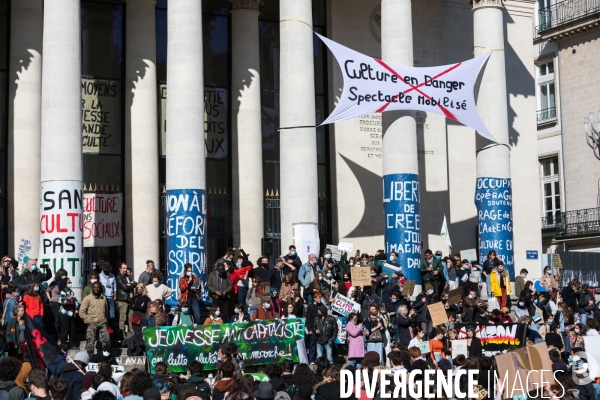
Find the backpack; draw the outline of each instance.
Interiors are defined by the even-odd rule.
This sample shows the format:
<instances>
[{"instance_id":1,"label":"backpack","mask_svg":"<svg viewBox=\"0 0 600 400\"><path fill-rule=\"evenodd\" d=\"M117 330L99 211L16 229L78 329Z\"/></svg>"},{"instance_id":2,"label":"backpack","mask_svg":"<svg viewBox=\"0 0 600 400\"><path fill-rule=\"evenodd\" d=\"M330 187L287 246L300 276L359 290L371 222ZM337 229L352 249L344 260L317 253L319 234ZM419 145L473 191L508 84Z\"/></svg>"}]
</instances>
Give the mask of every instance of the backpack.
<instances>
[{"instance_id":1,"label":"backpack","mask_svg":"<svg viewBox=\"0 0 600 400\"><path fill-rule=\"evenodd\" d=\"M205 381L197 384L193 383L189 383L184 386L193 386L195 390L197 396L201 398L203 400L210 400L212 396L211 393L211 389L209 384Z\"/></svg>"},{"instance_id":2,"label":"backpack","mask_svg":"<svg viewBox=\"0 0 600 400\"><path fill-rule=\"evenodd\" d=\"M4 389L0 389L0 400L11 400L11 398L9 392L11 390L16 387L17 387L16 383L12 382L11 385L8 386ZM21 390L23 391L23 397L25 397L25 393L22 388Z\"/></svg>"}]
</instances>

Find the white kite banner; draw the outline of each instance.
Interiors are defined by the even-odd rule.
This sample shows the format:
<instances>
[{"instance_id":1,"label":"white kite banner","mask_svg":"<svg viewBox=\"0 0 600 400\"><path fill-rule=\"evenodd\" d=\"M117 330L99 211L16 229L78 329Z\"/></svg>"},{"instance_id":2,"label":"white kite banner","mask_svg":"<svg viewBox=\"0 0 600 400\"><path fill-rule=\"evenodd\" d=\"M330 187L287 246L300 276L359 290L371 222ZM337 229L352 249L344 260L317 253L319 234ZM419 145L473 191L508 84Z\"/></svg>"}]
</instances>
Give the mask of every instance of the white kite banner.
<instances>
[{"instance_id":1,"label":"white kite banner","mask_svg":"<svg viewBox=\"0 0 600 400\"><path fill-rule=\"evenodd\" d=\"M122 228L122 193L106 194L84 193L84 222L83 231L84 247L102 247L121 246L123 243Z\"/></svg>"},{"instance_id":2,"label":"white kite banner","mask_svg":"<svg viewBox=\"0 0 600 400\"><path fill-rule=\"evenodd\" d=\"M379 113L385 111L410 110L436 113L475 129L479 134L495 142L496 140L486 127L477 111L474 95L475 83L482 68L491 54L491 52L470 60L450 65L420 68L404 66L390 63L357 52L315 33L326 44L340 65L344 79L344 87L337 106L322 125L349 119L368 114Z\"/></svg>"}]
</instances>

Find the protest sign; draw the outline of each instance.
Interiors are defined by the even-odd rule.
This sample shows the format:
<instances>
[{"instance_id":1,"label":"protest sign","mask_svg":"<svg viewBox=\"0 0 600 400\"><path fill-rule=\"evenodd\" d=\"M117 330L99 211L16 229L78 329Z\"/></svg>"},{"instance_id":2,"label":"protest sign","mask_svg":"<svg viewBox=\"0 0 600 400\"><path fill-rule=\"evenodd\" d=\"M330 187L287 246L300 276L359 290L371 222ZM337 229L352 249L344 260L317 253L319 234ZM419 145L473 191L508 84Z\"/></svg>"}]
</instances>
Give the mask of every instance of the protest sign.
<instances>
[{"instance_id":1,"label":"protest sign","mask_svg":"<svg viewBox=\"0 0 600 400\"><path fill-rule=\"evenodd\" d=\"M419 349L420 349L422 354L428 353L430 352L429 341L423 341L419 343Z\"/></svg>"},{"instance_id":2,"label":"protest sign","mask_svg":"<svg viewBox=\"0 0 600 400\"><path fill-rule=\"evenodd\" d=\"M461 250L460 252L460 256L461 260L467 259L469 261L477 261L477 250L475 249L470 249L466 250Z\"/></svg>"},{"instance_id":3,"label":"protest sign","mask_svg":"<svg viewBox=\"0 0 600 400\"><path fill-rule=\"evenodd\" d=\"M326 249L330 249L332 252L332 258L339 261L341 257L341 253L342 253L341 249L338 248L340 247L331 244L327 244L326 247Z\"/></svg>"},{"instance_id":4,"label":"protest sign","mask_svg":"<svg viewBox=\"0 0 600 400\"><path fill-rule=\"evenodd\" d=\"M555 382L547 347L546 343L542 342L531 346L526 346L504 354L499 354L495 357L497 365L499 378L503 379L508 378L507 383L504 388L504 398L512 397L512 392L522 386L526 392L536 390L540 387L544 386L544 383L554 384Z\"/></svg>"},{"instance_id":5,"label":"protest sign","mask_svg":"<svg viewBox=\"0 0 600 400\"><path fill-rule=\"evenodd\" d=\"M481 340L482 352L484 356L493 356L500 353L505 353L510 346L523 347L525 344L526 325L516 323L512 324L485 325L471 324L455 324L454 327L458 332L458 339L467 339L466 327L471 326L475 328L475 336Z\"/></svg>"},{"instance_id":6,"label":"protest sign","mask_svg":"<svg viewBox=\"0 0 600 400\"><path fill-rule=\"evenodd\" d=\"M408 280L406 281L405 281L402 287L402 296L409 296L409 297L413 295L414 290L416 282L417 281L412 280Z\"/></svg>"},{"instance_id":7,"label":"protest sign","mask_svg":"<svg viewBox=\"0 0 600 400\"><path fill-rule=\"evenodd\" d=\"M354 267L350 269L351 273L351 281L353 286L359 286L364 287L371 286L372 283L371 278L371 271L370 267L366 266L364 267Z\"/></svg>"},{"instance_id":8,"label":"protest sign","mask_svg":"<svg viewBox=\"0 0 600 400\"><path fill-rule=\"evenodd\" d=\"M294 243L296 247L298 257L304 262L308 262L308 256L311 254L319 255L320 251L320 244L318 226L316 223L293 223L292 227Z\"/></svg>"},{"instance_id":9,"label":"protest sign","mask_svg":"<svg viewBox=\"0 0 600 400\"><path fill-rule=\"evenodd\" d=\"M84 247L102 247L121 246L123 243L122 228L122 193L106 194L84 193L84 226L83 231Z\"/></svg>"},{"instance_id":10,"label":"protest sign","mask_svg":"<svg viewBox=\"0 0 600 400\"><path fill-rule=\"evenodd\" d=\"M345 251L348 253L352 251L353 249L353 243L344 242L340 242L338 245L338 247L340 250Z\"/></svg>"},{"instance_id":11,"label":"protest sign","mask_svg":"<svg viewBox=\"0 0 600 400\"><path fill-rule=\"evenodd\" d=\"M21 238L18 250L17 259L18 263L27 263L31 255L32 247L33 243L31 239L27 239Z\"/></svg>"},{"instance_id":12,"label":"protest sign","mask_svg":"<svg viewBox=\"0 0 600 400\"><path fill-rule=\"evenodd\" d=\"M339 293L337 293L331 304L332 311L336 312L346 317L353 312L359 313L362 307L357 303Z\"/></svg>"},{"instance_id":13,"label":"protest sign","mask_svg":"<svg viewBox=\"0 0 600 400\"><path fill-rule=\"evenodd\" d=\"M464 289L462 287L455 289L451 290L448 294L448 299L447 304L451 305L460 303L462 300L464 292Z\"/></svg>"},{"instance_id":14,"label":"protest sign","mask_svg":"<svg viewBox=\"0 0 600 400\"><path fill-rule=\"evenodd\" d=\"M261 382L265 381L269 381L267 374L261 373L247 373L244 375L250 375L255 381L259 381Z\"/></svg>"},{"instance_id":15,"label":"protest sign","mask_svg":"<svg viewBox=\"0 0 600 400\"><path fill-rule=\"evenodd\" d=\"M509 272L511 281L515 280L514 263L513 224L512 201L512 188L511 179L504 179L488 177L479 177L476 182L475 203L478 214L478 226L479 260L485 260L489 251L493 250L497 252L497 257L504 262L506 270Z\"/></svg>"},{"instance_id":16,"label":"protest sign","mask_svg":"<svg viewBox=\"0 0 600 400\"><path fill-rule=\"evenodd\" d=\"M436 302L438 303L431 304L427 306L431 317L433 326L441 325L445 324L448 320L445 307L442 302Z\"/></svg>"},{"instance_id":17,"label":"protest sign","mask_svg":"<svg viewBox=\"0 0 600 400\"><path fill-rule=\"evenodd\" d=\"M338 332L337 337L334 342L336 344L345 344L347 339L347 332L346 328L347 324L347 318L343 316L336 316L337 323L338 327Z\"/></svg>"},{"instance_id":18,"label":"protest sign","mask_svg":"<svg viewBox=\"0 0 600 400\"><path fill-rule=\"evenodd\" d=\"M553 254L552 256L553 262L553 266L558 269L563 268L563 265L561 259L560 254Z\"/></svg>"},{"instance_id":19,"label":"protest sign","mask_svg":"<svg viewBox=\"0 0 600 400\"><path fill-rule=\"evenodd\" d=\"M98 370L99 363L88 363L86 367L86 371L89 372L97 372ZM113 365L111 366L113 374L114 373L124 373L126 369L122 366L117 365Z\"/></svg>"},{"instance_id":20,"label":"protest sign","mask_svg":"<svg viewBox=\"0 0 600 400\"><path fill-rule=\"evenodd\" d=\"M93 78L81 78L81 85L82 115L82 138L83 152L90 154L121 154L121 133L122 129L121 112L121 82L116 80L109 80Z\"/></svg>"},{"instance_id":21,"label":"protest sign","mask_svg":"<svg viewBox=\"0 0 600 400\"><path fill-rule=\"evenodd\" d=\"M292 359L295 363L301 360L299 355L300 347L298 342L304 342L305 322L303 318L280 320L260 320L237 323L199 326L195 329L184 327L155 327L147 329L143 332L150 373L154 373L154 368L158 362L162 361L167 364L169 372L185 372L190 361L197 360L204 365L204 370L212 370L216 369L219 348L222 344L231 343L237 344L245 365L260 365L278 363L285 359Z\"/></svg>"},{"instance_id":22,"label":"protest sign","mask_svg":"<svg viewBox=\"0 0 600 400\"><path fill-rule=\"evenodd\" d=\"M401 266L394 265L386 263L383 263L382 272L383 273L387 273L388 275L388 282L392 283L391 282L392 280L392 274L394 273L398 274L402 272L402 270Z\"/></svg>"},{"instance_id":23,"label":"protest sign","mask_svg":"<svg viewBox=\"0 0 600 400\"><path fill-rule=\"evenodd\" d=\"M585 350L587 354L587 359L590 376L592 378L596 378L600 376L600 370L599 366L600 358L600 336L584 336Z\"/></svg>"},{"instance_id":24,"label":"protest sign","mask_svg":"<svg viewBox=\"0 0 600 400\"><path fill-rule=\"evenodd\" d=\"M183 273L185 263L191 263L194 273L203 283L206 288L207 275L206 264L206 191L202 189L168 189L166 195L166 224L165 231L167 239L167 285L174 293L164 302L171 307L177 306L179 297L179 280Z\"/></svg>"},{"instance_id":25,"label":"protest sign","mask_svg":"<svg viewBox=\"0 0 600 400\"><path fill-rule=\"evenodd\" d=\"M85 287L82 275L83 263L83 183L79 181L47 181L41 183L40 210L40 244L39 248L38 265L49 264L55 274L60 267L66 269L71 279L74 288L81 288Z\"/></svg>"},{"instance_id":26,"label":"protest sign","mask_svg":"<svg viewBox=\"0 0 600 400\"><path fill-rule=\"evenodd\" d=\"M270 294L270 282L260 282L262 283L258 283L255 287L255 292L254 294L256 298L260 298L264 296L269 296Z\"/></svg>"},{"instance_id":27,"label":"protest sign","mask_svg":"<svg viewBox=\"0 0 600 400\"><path fill-rule=\"evenodd\" d=\"M463 355L467 358L467 341L468 340L465 339L461 340L451 340L452 352L452 357L453 359L459 355Z\"/></svg>"},{"instance_id":28,"label":"protest sign","mask_svg":"<svg viewBox=\"0 0 600 400\"><path fill-rule=\"evenodd\" d=\"M475 83L483 66L492 52L488 52L482 56L452 65L420 68L388 63L382 60L367 56L339 44L317 34L333 54L341 68L344 82L343 90L335 109L322 124L328 124L368 114L400 110L412 110L438 114L475 129L480 135L495 142L494 136L489 132L478 113L474 97Z\"/></svg>"}]
</instances>

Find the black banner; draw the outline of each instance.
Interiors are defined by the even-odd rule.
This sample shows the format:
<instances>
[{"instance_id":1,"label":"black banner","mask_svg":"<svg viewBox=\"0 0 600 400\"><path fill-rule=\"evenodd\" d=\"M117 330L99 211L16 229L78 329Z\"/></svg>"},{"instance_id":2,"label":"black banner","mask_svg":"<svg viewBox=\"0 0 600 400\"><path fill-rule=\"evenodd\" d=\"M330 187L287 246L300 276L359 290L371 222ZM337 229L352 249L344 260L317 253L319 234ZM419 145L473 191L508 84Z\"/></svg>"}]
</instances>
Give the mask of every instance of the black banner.
<instances>
[{"instance_id":1,"label":"black banner","mask_svg":"<svg viewBox=\"0 0 600 400\"><path fill-rule=\"evenodd\" d=\"M513 324L482 325L474 324L455 324L454 327L458 333L458 339L467 339L466 328L470 326L474 327L476 337L480 339L482 348L483 355L489 356L493 356L499 353L503 353L507 352L508 348L513 346L518 347L523 347L526 343L526 324L513 323Z\"/></svg>"},{"instance_id":2,"label":"black banner","mask_svg":"<svg viewBox=\"0 0 600 400\"><path fill-rule=\"evenodd\" d=\"M30 317L25 314L25 325L27 345L27 350L31 358L32 366L38 366L43 369L44 366L48 368L53 363L57 356L61 355L61 351L57 343L42 329L36 325Z\"/></svg>"}]
</instances>

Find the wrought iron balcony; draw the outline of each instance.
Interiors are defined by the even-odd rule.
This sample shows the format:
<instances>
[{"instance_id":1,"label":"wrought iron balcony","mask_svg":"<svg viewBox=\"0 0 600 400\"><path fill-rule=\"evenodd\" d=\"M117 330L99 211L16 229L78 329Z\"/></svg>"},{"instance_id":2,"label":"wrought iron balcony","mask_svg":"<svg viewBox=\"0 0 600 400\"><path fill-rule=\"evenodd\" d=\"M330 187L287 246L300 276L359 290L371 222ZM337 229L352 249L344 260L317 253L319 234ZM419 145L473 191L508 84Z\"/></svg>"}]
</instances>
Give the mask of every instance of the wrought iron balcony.
<instances>
[{"instance_id":1,"label":"wrought iron balcony","mask_svg":"<svg viewBox=\"0 0 600 400\"><path fill-rule=\"evenodd\" d=\"M547 109L537 111L537 124L539 125L551 122L556 121L556 107L552 107Z\"/></svg>"},{"instance_id":2,"label":"wrought iron balcony","mask_svg":"<svg viewBox=\"0 0 600 400\"><path fill-rule=\"evenodd\" d=\"M551 29L593 14L600 12L600 0L565 0L552 5L546 8L540 9L538 13L538 21L539 25L535 27L536 35L541 35L542 33Z\"/></svg>"},{"instance_id":3,"label":"wrought iron balcony","mask_svg":"<svg viewBox=\"0 0 600 400\"><path fill-rule=\"evenodd\" d=\"M546 216L541 218L542 222L542 229L555 228L559 226L560 226L561 220L561 213L562 212L558 211L553 214L551 213L547 213Z\"/></svg>"},{"instance_id":4,"label":"wrought iron balcony","mask_svg":"<svg viewBox=\"0 0 600 400\"><path fill-rule=\"evenodd\" d=\"M557 227L556 226L557 231L556 236L560 237L581 235L600 234L600 207L593 208L562 212Z\"/></svg>"}]
</instances>

